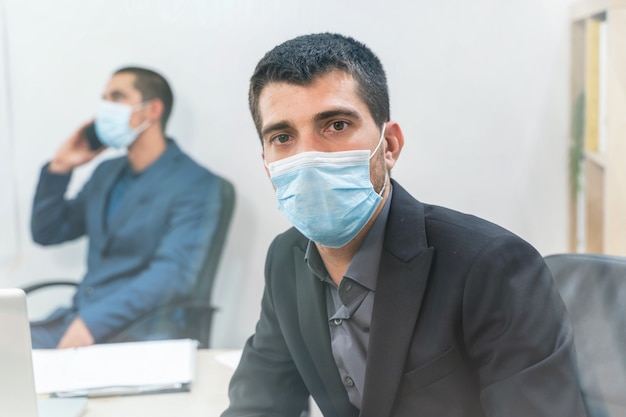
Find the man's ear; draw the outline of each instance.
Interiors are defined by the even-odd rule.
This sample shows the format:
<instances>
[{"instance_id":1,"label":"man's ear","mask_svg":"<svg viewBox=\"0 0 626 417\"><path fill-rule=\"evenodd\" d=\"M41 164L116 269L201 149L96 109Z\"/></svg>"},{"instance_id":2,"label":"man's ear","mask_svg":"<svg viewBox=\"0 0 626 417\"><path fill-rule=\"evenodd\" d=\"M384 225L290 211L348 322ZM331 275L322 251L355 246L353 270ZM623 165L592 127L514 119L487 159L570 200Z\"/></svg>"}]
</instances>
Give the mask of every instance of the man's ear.
<instances>
[{"instance_id":1,"label":"man's ear","mask_svg":"<svg viewBox=\"0 0 626 417\"><path fill-rule=\"evenodd\" d=\"M394 121L390 121L386 123L385 134L385 152L384 156L387 169L391 170L399 157L404 143L404 137L401 129L398 123Z\"/></svg>"},{"instance_id":2,"label":"man's ear","mask_svg":"<svg viewBox=\"0 0 626 417\"><path fill-rule=\"evenodd\" d=\"M154 99L149 102L148 107L148 117L150 121L155 122L161 119L164 111L164 106L163 102L159 99Z\"/></svg>"}]
</instances>

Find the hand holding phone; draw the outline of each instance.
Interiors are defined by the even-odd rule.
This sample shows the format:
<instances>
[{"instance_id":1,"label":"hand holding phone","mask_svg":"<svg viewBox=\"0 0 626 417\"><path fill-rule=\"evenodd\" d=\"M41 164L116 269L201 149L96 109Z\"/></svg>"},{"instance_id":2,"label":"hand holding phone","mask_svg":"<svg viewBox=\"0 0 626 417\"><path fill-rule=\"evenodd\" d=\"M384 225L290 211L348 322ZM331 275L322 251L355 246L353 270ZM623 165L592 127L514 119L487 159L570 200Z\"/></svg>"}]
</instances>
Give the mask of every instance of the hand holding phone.
<instances>
[{"instance_id":1,"label":"hand holding phone","mask_svg":"<svg viewBox=\"0 0 626 417\"><path fill-rule=\"evenodd\" d=\"M83 133L89 145L90 150L95 152L105 146L103 144L99 139L95 130L95 125L93 122L84 127Z\"/></svg>"},{"instance_id":2,"label":"hand holding phone","mask_svg":"<svg viewBox=\"0 0 626 417\"><path fill-rule=\"evenodd\" d=\"M67 140L63 142L50 162L48 166L48 171L56 173L67 173L76 167L84 164L90 161L98 155L105 147L102 142L98 139L93 121L82 126L71 135Z\"/></svg>"}]
</instances>

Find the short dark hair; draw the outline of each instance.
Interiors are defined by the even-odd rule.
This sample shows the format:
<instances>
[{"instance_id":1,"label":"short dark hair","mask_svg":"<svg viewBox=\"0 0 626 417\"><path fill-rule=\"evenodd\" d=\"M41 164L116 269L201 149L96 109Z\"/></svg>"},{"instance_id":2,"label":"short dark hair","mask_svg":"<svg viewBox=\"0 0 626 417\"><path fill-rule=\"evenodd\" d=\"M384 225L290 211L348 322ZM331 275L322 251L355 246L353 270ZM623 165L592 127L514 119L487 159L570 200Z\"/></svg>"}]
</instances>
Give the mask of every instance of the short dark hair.
<instances>
[{"instance_id":1,"label":"short dark hair","mask_svg":"<svg viewBox=\"0 0 626 417\"><path fill-rule=\"evenodd\" d=\"M359 96L367 106L376 124L381 125L389 120L390 115L388 90L386 77L382 64L375 54L365 45L350 37L332 33L321 33L300 36L287 41L275 47L262 58L257 65L250 81L249 98L249 106L257 131L261 137L261 118L258 106L260 94L266 85L273 82L283 82L299 85L309 85L319 76L335 70L341 70L351 75L357 82Z\"/></svg>"},{"instance_id":2,"label":"short dark hair","mask_svg":"<svg viewBox=\"0 0 626 417\"><path fill-rule=\"evenodd\" d=\"M173 102L173 93L166 79L161 75L154 71L145 68L137 67L125 67L115 71L114 75L122 73L129 73L135 75L134 87L141 93L143 101L158 99L162 102L164 107L160 122L163 131L164 131L168 120L172 110Z\"/></svg>"}]
</instances>

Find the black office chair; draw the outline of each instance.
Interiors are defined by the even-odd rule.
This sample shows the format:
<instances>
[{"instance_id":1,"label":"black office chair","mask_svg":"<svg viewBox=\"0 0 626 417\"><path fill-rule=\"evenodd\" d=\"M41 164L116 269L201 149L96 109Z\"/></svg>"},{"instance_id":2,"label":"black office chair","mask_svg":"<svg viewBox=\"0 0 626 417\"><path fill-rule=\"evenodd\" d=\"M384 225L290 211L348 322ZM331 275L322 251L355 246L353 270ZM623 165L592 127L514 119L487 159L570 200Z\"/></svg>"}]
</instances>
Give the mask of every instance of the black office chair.
<instances>
[{"instance_id":1,"label":"black office chair","mask_svg":"<svg viewBox=\"0 0 626 417\"><path fill-rule=\"evenodd\" d=\"M147 313L116 334L107 339L103 343L189 338L198 340L200 348L208 348L210 344L212 318L216 309L211 303L211 295L216 273L230 225L235 203L235 189L231 182L220 177L221 186L222 204L220 209L218 225L213 238L207 247L207 251L194 288L189 299L169 303ZM39 289L59 286L78 286L77 282L66 280L51 280L22 287L28 295Z\"/></svg>"},{"instance_id":2,"label":"black office chair","mask_svg":"<svg viewBox=\"0 0 626 417\"><path fill-rule=\"evenodd\" d=\"M626 258L606 255L580 254L557 254L544 257L546 262L553 275L560 293L568 310L573 327L578 364L583 396L589 417L626 417Z\"/></svg>"}]
</instances>

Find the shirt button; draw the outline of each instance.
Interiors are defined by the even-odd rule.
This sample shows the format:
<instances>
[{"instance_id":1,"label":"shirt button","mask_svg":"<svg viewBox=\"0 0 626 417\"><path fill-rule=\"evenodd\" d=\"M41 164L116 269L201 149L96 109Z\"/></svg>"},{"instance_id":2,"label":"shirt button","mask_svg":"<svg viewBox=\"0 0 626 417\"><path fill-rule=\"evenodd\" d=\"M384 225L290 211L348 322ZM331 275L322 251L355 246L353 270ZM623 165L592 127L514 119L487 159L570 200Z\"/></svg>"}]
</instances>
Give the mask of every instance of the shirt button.
<instances>
[{"instance_id":1,"label":"shirt button","mask_svg":"<svg viewBox=\"0 0 626 417\"><path fill-rule=\"evenodd\" d=\"M350 291L352 288L352 284L349 284L345 287L346 291Z\"/></svg>"},{"instance_id":2,"label":"shirt button","mask_svg":"<svg viewBox=\"0 0 626 417\"><path fill-rule=\"evenodd\" d=\"M333 320L334 324L338 326L342 324L342 319L335 319Z\"/></svg>"},{"instance_id":3,"label":"shirt button","mask_svg":"<svg viewBox=\"0 0 626 417\"><path fill-rule=\"evenodd\" d=\"M348 376L344 378L344 385L347 387L353 387L355 385L353 379L350 377Z\"/></svg>"},{"instance_id":4,"label":"shirt button","mask_svg":"<svg viewBox=\"0 0 626 417\"><path fill-rule=\"evenodd\" d=\"M87 295L91 295L93 292L93 287L86 287L85 290L84 290Z\"/></svg>"}]
</instances>

